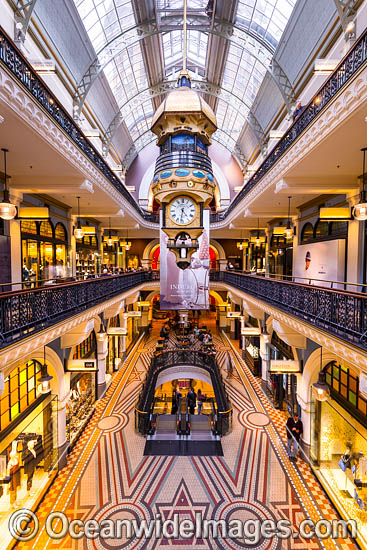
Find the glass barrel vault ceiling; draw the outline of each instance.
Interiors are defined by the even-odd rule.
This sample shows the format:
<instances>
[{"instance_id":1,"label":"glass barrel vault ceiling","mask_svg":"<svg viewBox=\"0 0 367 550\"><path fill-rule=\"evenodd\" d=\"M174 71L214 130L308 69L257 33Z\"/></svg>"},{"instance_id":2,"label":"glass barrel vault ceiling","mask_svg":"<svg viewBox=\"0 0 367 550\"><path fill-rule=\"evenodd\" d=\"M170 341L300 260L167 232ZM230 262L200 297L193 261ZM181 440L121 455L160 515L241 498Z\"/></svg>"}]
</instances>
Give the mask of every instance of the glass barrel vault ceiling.
<instances>
[{"instance_id":1,"label":"glass barrel vault ceiling","mask_svg":"<svg viewBox=\"0 0 367 550\"><path fill-rule=\"evenodd\" d=\"M221 96L217 102L218 129L214 138L232 151L240 134L271 60L272 54L280 39L297 0L239 0L235 20L235 25L221 82ZM113 92L133 141L138 151L155 138L149 131L154 109L152 101L147 95L148 81L136 24L132 0L73 0L76 6ZM155 0L158 23L163 26L161 35L164 67L167 79L172 79L182 67L183 47L182 17L183 11L183 0ZM193 78L205 81L210 20L207 27L200 30L188 29L188 66L194 73ZM205 10L209 0L188 0L188 15L206 17ZM170 29L166 32L163 25L170 20ZM256 35L260 37L267 48L256 39ZM173 29L176 20L179 29ZM143 101L137 101L140 93Z\"/></svg>"}]
</instances>

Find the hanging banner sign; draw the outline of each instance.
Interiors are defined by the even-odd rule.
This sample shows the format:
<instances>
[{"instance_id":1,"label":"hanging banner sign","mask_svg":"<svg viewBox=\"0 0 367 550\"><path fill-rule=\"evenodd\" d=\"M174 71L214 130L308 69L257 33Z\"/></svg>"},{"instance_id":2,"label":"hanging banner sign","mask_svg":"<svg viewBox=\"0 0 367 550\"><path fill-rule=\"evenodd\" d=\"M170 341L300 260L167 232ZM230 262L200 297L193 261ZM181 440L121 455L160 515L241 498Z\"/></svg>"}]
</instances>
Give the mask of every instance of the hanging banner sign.
<instances>
[{"instance_id":1,"label":"hanging banner sign","mask_svg":"<svg viewBox=\"0 0 367 550\"><path fill-rule=\"evenodd\" d=\"M109 329L108 327L107 334L109 335L113 335L126 336L127 334L127 329L122 327L110 327Z\"/></svg>"},{"instance_id":2,"label":"hanging banner sign","mask_svg":"<svg viewBox=\"0 0 367 550\"><path fill-rule=\"evenodd\" d=\"M241 330L241 335L244 336L258 336L261 334L261 330L260 328L252 327L243 327Z\"/></svg>"},{"instance_id":3,"label":"hanging banner sign","mask_svg":"<svg viewBox=\"0 0 367 550\"><path fill-rule=\"evenodd\" d=\"M141 317L141 311L129 311L127 312L126 313L126 317Z\"/></svg>"},{"instance_id":4,"label":"hanging banner sign","mask_svg":"<svg viewBox=\"0 0 367 550\"><path fill-rule=\"evenodd\" d=\"M231 311L227 312L227 318L240 318L241 316L241 312L229 312Z\"/></svg>"},{"instance_id":5,"label":"hanging banner sign","mask_svg":"<svg viewBox=\"0 0 367 550\"><path fill-rule=\"evenodd\" d=\"M66 361L66 371L69 372L93 372L97 371L97 364L96 359L82 359L80 360L70 360Z\"/></svg>"},{"instance_id":6,"label":"hanging banner sign","mask_svg":"<svg viewBox=\"0 0 367 550\"><path fill-rule=\"evenodd\" d=\"M300 361L290 360L271 360L270 365L270 373L287 374L295 374L301 372L301 366Z\"/></svg>"}]
</instances>

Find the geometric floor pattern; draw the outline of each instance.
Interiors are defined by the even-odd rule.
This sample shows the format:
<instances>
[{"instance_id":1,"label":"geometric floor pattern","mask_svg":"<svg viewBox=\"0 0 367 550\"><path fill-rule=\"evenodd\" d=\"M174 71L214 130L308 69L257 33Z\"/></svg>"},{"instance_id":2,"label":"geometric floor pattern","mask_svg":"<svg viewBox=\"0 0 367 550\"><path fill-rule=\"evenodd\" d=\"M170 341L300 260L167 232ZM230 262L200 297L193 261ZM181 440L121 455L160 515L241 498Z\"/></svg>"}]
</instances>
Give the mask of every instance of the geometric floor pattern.
<instances>
[{"instance_id":1,"label":"geometric floor pattern","mask_svg":"<svg viewBox=\"0 0 367 550\"><path fill-rule=\"evenodd\" d=\"M350 550L357 548L351 540L303 540L299 535L298 527L303 519L337 518L336 514L311 472L307 464L299 460L296 465L289 461L285 449L284 415L272 408L256 380L226 336L218 334L214 336L219 363L223 365L223 378L227 377L224 367L226 354L230 352L235 368L225 383L234 408L232 432L222 439L223 457L143 456L145 439L134 431L134 408L155 344L157 329L153 330L148 340L137 344L122 368L114 377L105 397L97 403L96 411L70 457L68 465L59 474L37 512L41 528L37 537L32 541L17 544L18 549L106 550L119 549L188 549L219 550L253 548L261 550L315 550L320 548ZM255 545L250 545L241 538L223 538L210 536L201 538L202 534L188 538L144 537L127 539L123 530L121 539L103 538L74 540L68 536L58 540L49 539L44 526L47 515L53 511L64 511L69 519L123 520L172 519L178 514L180 520L197 518L229 521L255 519L290 520L293 536L289 539L260 537Z\"/></svg>"}]
</instances>

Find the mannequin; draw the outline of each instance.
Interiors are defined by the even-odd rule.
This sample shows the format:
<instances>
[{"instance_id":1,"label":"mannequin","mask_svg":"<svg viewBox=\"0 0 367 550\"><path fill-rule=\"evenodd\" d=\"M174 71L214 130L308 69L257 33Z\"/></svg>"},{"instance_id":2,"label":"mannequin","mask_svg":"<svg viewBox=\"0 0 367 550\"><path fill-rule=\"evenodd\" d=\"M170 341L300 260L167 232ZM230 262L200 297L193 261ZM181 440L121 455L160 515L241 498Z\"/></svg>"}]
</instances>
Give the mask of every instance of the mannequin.
<instances>
[{"instance_id":1,"label":"mannequin","mask_svg":"<svg viewBox=\"0 0 367 550\"><path fill-rule=\"evenodd\" d=\"M10 457L7 468L8 472L8 477L10 477L9 489L10 499L10 504L13 506L18 506L17 499L17 492L19 487L21 483L20 478L20 470L19 463L16 450L12 449L10 453Z\"/></svg>"}]
</instances>

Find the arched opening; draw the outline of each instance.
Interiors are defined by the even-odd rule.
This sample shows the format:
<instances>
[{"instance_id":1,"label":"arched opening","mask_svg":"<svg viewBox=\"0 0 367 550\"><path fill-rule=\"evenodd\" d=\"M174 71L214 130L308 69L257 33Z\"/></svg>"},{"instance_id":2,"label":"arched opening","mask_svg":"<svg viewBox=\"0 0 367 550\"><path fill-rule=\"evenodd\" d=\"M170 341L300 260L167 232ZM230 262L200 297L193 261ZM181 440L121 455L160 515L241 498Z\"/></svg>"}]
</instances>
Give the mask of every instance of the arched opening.
<instances>
[{"instance_id":1,"label":"arched opening","mask_svg":"<svg viewBox=\"0 0 367 550\"><path fill-rule=\"evenodd\" d=\"M314 229L311 223L308 222L303 226L301 234L301 242L306 242L311 241L314 237Z\"/></svg>"},{"instance_id":2,"label":"arched opening","mask_svg":"<svg viewBox=\"0 0 367 550\"><path fill-rule=\"evenodd\" d=\"M159 266L160 248L160 246L158 245L153 249L152 258L152 265L151 263L152 270L158 270Z\"/></svg>"}]
</instances>

